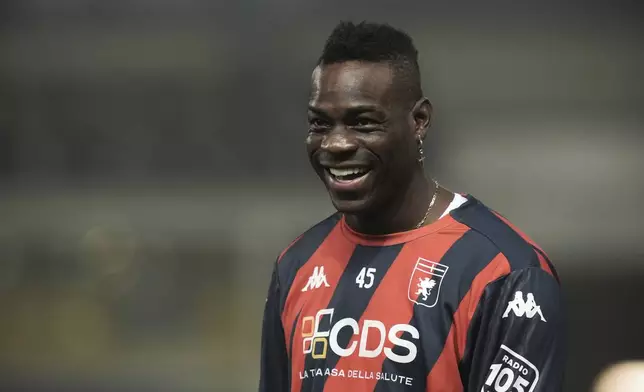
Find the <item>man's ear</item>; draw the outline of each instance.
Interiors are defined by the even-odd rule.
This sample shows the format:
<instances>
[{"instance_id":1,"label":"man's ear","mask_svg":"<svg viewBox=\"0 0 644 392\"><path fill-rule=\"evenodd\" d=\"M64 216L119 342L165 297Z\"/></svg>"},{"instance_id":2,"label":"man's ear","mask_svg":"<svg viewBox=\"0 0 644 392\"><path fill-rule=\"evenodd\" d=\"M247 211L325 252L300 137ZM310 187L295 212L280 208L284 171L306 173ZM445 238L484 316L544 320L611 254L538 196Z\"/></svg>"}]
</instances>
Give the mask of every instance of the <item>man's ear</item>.
<instances>
[{"instance_id":1,"label":"man's ear","mask_svg":"<svg viewBox=\"0 0 644 392\"><path fill-rule=\"evenodd\" d=\"M411 111L412 117L414 122L414 126L415 138L418 139L424 140L431 123L433 116L433 108L428 98L424 97L417 101Z\"/></svg>"}]
</instances>

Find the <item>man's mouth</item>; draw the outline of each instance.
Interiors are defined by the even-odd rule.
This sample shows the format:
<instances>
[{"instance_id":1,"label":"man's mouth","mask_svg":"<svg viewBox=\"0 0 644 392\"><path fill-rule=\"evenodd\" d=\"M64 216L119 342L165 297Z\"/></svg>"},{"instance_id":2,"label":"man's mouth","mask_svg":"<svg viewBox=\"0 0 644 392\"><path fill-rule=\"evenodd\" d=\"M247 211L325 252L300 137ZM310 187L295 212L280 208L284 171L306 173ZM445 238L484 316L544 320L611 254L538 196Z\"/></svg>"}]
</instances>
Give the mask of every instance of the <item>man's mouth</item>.
<instances>
[{"instance_id":1,"label":"man's mouth","mask_svg":"<svg viewBox=\"0 0 644 392\"><path fill-rule=\"evenodd\" d=\"M329 188L337 192L357 192L365 186L371 177L373 168L361 166L357 166L355 167L347 167L339 168L325 167L325 173L326 181Z\"/></svg>"},{"instance_id":2,"label":"man's mouth","mask_svg":"<svg viewBox=\"0 0 644 392\"><path fill-rule=\"evenodd\" d=\"M327 168L327 170L333 179L340 182L351 182L359 179L369 173L371 169L364 167L357 167L353 168Z\"/></svg>"}]
</instances>

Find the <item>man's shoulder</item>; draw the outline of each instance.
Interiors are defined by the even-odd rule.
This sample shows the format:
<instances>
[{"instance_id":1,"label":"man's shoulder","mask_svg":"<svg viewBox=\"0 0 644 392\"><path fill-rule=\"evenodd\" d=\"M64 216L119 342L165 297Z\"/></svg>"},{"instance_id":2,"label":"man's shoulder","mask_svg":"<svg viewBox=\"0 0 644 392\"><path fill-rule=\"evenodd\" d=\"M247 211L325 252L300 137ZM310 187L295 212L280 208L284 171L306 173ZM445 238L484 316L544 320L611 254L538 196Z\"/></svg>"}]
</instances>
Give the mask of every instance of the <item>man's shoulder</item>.
<instances>
[{"instance_id":1,"label":"man's shoulder","mask_svg":"<svg viewBox=\"0 0 644 392\"><path fill-rule=\"evenodd\" d=\"M291 263L297 260L307 260L313 253L318 248L341 219L341 214L336 212L315 224L298 236L280 252L277 262L280 264L286 264Z\"/></svg>"},{"instance_id":2,"label":"man's shoulder","mask_svg":"<svg viewBox=\"0 0 644 392\"><path fill-rule=\"evenodd\" d=\"M494 246L502 257L509 265L509 271L516 271L531 268L541 268L554 275L556 273L547 255L538 244L498 212L488 207L483 203L469 194L466 203L450 213L453 218L467 228L471 236L479 239L478 243L485 243L489 246Z\"/></svg>"}]
</instances>

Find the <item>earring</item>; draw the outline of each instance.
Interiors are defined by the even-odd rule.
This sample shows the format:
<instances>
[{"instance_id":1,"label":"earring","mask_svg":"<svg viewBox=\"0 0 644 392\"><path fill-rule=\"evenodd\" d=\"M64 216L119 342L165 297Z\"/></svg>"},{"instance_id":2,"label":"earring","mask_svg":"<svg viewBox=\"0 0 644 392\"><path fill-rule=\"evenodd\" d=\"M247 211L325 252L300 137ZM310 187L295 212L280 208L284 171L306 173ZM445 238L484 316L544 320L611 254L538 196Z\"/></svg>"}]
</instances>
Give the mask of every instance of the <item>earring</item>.
<instances>
[{"instance_id":1,"label":"earring","mask_svg":"<svg viewBox=\"0 0 644 392\"><path fill-rule=\"evenodd\" d=\"M421 137L419 136L417 140L418 140L418 149L419 155L418 162L422 165L420 166L424 165L425 155L424 156L423 142Z\"/></svg>"}]
</instances>

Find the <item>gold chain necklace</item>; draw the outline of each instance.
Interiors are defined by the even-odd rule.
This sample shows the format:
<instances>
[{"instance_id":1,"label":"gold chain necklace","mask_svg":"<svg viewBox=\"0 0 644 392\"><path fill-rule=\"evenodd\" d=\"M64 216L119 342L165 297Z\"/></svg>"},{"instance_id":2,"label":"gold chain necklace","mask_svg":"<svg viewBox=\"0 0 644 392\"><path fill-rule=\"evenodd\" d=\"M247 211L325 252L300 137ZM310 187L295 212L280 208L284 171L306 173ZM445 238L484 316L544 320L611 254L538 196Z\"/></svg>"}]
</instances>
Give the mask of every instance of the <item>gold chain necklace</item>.
<instances>
[{"instance_id":1,"label":"gold chain necklace","mask_svg":"<svg viewBox=\"0 0 644 392\"><path fill-rule=\"evenodd\" d=\"M420 228L425 222L428 216L430 211L434 205L435 201L436 201L439 189L439 184L434 180L433 179L434 186L435 184L435 189L432 198L426 211L421 221L416 225L416 229Z\"/></svg>"}]
</instances>

